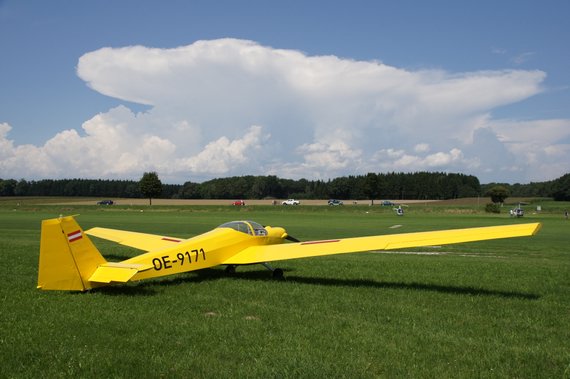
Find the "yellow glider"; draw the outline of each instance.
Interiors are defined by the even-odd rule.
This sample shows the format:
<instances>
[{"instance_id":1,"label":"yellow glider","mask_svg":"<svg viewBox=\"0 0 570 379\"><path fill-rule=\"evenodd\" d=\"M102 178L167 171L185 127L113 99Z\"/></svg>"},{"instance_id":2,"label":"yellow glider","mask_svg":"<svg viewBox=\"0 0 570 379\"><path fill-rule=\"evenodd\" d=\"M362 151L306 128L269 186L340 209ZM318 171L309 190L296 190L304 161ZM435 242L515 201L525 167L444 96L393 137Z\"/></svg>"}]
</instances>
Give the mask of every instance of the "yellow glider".
<instances>
[{"instance_id":1,"label":"yellow glider","mask_svg":"<svg viewBox=\"0 0 570 379\"><path fill-rule=\"evenodd\" d=\"M38 288L45 290L76 290L83 291L107 285L158 277L207 268L219 265L227 265L227 271L233 271L237 265L250 264L262 264L273 271L274 277L283 277L283 270L273 269L266 262L326 255L449 244L494 239L528 236L536 234L540 228L541 223L533 223L437 231L301 242L289 236L284 228L266 226L250 221L236 221L223 224L211 231L189 239L185 239L96 227L84 232L72 216L42 220L38 283ZM107 262L87 235L95 236L145 251L145 253L121 262ZM285 240L296 241L284 245Z\"/></svg>"}]
</instances>

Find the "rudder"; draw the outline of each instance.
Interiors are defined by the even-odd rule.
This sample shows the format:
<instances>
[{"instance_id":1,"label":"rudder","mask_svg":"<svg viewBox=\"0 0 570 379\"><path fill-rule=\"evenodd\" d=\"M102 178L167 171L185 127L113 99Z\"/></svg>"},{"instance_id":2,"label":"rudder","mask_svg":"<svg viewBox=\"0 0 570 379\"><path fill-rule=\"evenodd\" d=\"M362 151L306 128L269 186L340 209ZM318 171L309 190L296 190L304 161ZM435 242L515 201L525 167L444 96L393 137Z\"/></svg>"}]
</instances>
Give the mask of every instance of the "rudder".
<instances>
[{"instance_id":1,"label":"rudder","mask_svg":"<svg viewBox=\"0 0 570 379\"><path fill-rule=\"evenodd\" d=\"M45 290L75 290L84 291L98 286L87 280L100 265L106 263L106 261L72 216L42 220L38 279L38 288Z\"/></svg>"}]
</instances>

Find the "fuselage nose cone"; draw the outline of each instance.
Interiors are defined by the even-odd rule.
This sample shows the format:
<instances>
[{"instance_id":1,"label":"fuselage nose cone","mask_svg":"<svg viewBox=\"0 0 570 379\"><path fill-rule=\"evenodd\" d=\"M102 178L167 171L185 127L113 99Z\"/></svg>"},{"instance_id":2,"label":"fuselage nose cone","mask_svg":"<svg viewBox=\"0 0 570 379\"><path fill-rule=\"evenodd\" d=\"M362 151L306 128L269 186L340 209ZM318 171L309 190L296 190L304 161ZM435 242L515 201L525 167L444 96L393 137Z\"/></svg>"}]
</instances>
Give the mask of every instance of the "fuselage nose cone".
<instances>
[{"instance_id":1,"label":"fuselage nose cone","mask_svg":"<svg viewBox=\"0 0 570 379\"><path fill-rule=\"evenodd\" d=\"M283 239L287 237L287 233L284 228L280 227L266 227L267 232L270 237L279 238Z\"/></svg>"}]
</instances>

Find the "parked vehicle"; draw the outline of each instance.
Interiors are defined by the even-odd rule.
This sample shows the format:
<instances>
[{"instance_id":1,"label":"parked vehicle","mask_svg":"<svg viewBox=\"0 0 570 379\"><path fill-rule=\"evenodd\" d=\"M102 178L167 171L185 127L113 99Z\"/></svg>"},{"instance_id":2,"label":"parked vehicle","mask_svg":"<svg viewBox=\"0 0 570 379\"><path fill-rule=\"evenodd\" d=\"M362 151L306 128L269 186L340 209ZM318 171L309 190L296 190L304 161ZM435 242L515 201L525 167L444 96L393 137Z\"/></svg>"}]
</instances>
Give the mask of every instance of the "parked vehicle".
<instances>
[{"instance_id":1,"label":"parked vehicle","mask_svg":"<svg viewBox=\"0 0 570 379\"><path fill-rule=\"evenodd\" d=\"M245 206L246 204L244 200L237 200L232 202L232 205L237 206Z\"/></svg>"},{"instance_id":2,"label":"parked vehicle","mask_svg":"<svg viewBox=\"0 0 570 379\"><path fill-rule=\"evenodd\" d=\"M113 205L114 203L114 201L112 200L103 200L98 202L97 201L97 205Z\"/></svg>"},{"instance_id":3,"label":"parked vehicle","mask_svg":"<svg viewBox=\"0 0 570 379\"><path fill-rule=\"evenodd\" d=\"M334 206L343 205L343 202L341 200L335 199L329 199L328 201L328 205L330 206Z\"/></svg>"},{"instance_id":4,"label":"parked vehicle","mask_svg":"<svg viewBox=\"0 0 570 379\"><path fill-rule=\"evenodd\" d=\"M300 201L293 199L289 199L284 201L283 200L282 205L300 205Z\"/></svg>"}]
</instances>

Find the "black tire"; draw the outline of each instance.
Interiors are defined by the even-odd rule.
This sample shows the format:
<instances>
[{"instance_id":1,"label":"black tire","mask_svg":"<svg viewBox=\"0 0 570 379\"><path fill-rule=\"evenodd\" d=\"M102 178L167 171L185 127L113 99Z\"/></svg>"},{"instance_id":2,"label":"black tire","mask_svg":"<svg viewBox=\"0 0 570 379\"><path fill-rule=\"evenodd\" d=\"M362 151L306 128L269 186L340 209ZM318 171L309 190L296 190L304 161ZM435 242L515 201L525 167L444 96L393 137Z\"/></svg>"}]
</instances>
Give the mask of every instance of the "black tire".
<instances>
[{"instance_id":1,"label":"black tire","mask_svg":"<svg viewBox=\"0 0 570 379\"><path fill-rule=\"evenodd\" d=\"M282 269L278 268L277 268L273 270L272 275L274 279L279 280L283 280L284 278L284 273Z\"/></svg>"}]
</instances>

